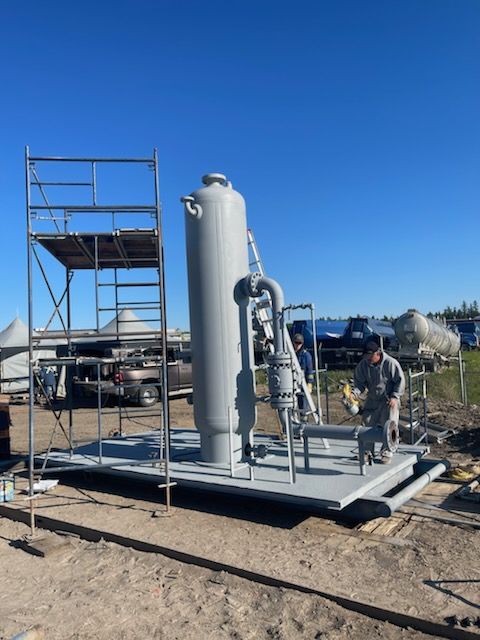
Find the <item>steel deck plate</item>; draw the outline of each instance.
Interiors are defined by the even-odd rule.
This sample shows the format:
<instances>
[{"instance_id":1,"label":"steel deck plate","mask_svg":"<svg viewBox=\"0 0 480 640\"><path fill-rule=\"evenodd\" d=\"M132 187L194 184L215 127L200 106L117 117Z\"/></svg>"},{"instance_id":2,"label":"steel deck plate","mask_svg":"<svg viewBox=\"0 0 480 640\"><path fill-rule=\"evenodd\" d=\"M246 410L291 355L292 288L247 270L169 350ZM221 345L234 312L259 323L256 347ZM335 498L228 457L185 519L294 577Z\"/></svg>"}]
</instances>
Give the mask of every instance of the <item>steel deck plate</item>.
<instances>
[{"instance_id":1,"label":"steel deck plate","mask_svg":"<svg viewBox=\"0 0 480 640\"><path fill-rule=\"evenodd\" d=\"M293 485L289 481L287 447L285 443L258 436L265 443L270 445L267 458L259 461L254 470L255 479L250 481L250 471L247 465L240 465L235 471L235 476L231 477L229 468L219 468L200 462L199 434L194 429L172 429L170 475L172 480L183 486L212 491L253 496L308 506L340 510L356 500L369 495L381 496L413 474L413 466L426 452L426 447L401 446L388 466L378 463L367 467L367 475L361 476L358 462L355 458L357 451L354 442L330 440L330 449L324 449L319 441L310 440L310 473L305 473L303 469L303 447L301 442L295 441L295 451L297 478ZM134 462L158 455L159 431L102 440L102 464L133 462L132 466L124 465L118 468L97 470L99 472L131 477L159 484L163 481L163 472L152 465L134 466ZM49 466L83 466L85 470L98 464L98 441L76 448L72 457L65 451L52 452L49 457Z\"/></svg>"},{"instance_id":2,"label":"steel deck plate","mask_svg":"<svg viewBox=\"0 0 480 640\"><path fill-rule=\"evenodd\" d=\"M99 269L158 267L158 239L156 229L127 230L122 229L111 233L83 233L79 232L50 234L35 233L36 240L67 268L74 270L95 268L95 257L97 253L97 261Z\"/></svg>"}]
</instances>

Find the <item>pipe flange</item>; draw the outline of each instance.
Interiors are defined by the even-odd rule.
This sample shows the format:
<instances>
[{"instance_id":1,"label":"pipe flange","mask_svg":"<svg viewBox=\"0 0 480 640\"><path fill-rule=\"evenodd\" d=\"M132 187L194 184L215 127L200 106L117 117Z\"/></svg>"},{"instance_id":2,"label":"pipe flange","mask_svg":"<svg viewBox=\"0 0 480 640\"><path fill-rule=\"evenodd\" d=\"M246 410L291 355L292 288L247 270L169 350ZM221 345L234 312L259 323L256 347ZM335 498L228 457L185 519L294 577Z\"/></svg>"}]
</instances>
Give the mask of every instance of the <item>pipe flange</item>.
<instances>
[{"instance_id":1,"label":"pipe flange","mask_svg":"<svg viewBox=\"0 0 480 640\"><path fill-rule=\"evenodd\" d=\"M384 426L385 443L389 450L393 453L397 450L399 442L399 433L398 424L393 420L387 420Z\"/></svg>"},{"instance_id":2,"label":"pipe flange","mask_svg":"<svg viewBox=\"0 0 480 640\"><path fill-rule=\"evenodd\" d=\"M261 294L257 289L259 281L262 277L262 274L258 272L253 272L246 276L245 281L244 279L247 295L252 298L258 298Z\"/></svg>"}]
</instances>

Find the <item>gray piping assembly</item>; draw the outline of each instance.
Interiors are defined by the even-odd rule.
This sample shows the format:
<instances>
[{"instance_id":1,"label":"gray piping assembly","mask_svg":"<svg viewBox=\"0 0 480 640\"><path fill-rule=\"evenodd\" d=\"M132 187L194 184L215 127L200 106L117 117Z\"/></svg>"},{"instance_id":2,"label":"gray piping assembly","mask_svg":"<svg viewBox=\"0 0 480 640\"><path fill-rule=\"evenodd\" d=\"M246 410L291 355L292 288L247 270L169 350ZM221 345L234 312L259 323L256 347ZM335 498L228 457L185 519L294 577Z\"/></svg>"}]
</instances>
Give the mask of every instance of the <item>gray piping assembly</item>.
<instances>
[{"instance_id":1,"label":"gray piping assembly","mask_svg":"<svg viewBox=\"0 0 480 640\"><path fill-rule=\"evenodd\" d=\"M271 406L278 412L279 419L287 438L289 465L289 474L290 482L296 482L295 456L293 446L293 428L291 413L294 407L294 379L291 356L285 350L283 314L284 302L284 295L281 286L271 278L263 276L256 271L245 277L242 284L244 294L250 298L258 298L266 291L270 294L272 301L272 324L274 339L274 352L268 355L267 359L268 371L268 382Z\"/></svg>"},{"instance_id":2,"label":"gray piping assembly","mask_svg":"<svg viewBox=\"0 0 480 640\"><path fill-rule=\"evenodd\" d=\"M373 449L376 444L381 444L382 451L387 451L394 453L398 447L399 437L398 427L395 421L389 419L383 427L379 426L364 427L366 426L347 427L336 425L297 425L294 430L295 435L302 436L304 445L304 467L306 472L310 470L309 457L309 438L329 438L341 440L350 440L358 442L358 456L361 475L366 475L366 464L367 460L372 460Z\"/></svg>"},{"instance_id":3,"label":"gray piping assembly","mask_svg":"<svg viewBox=\"0 0 480 640\"><path fill-rule=\"evenodd\" d=\"M296 482L294 437L303 439L304 471L309 472L309 438L349 440L358 445L360 474L366 475L365 459L377 443L385 450L394 451L398 443L398 429L395 422L388 422L383 426L351 428L337 425L307 424L296 419L295 402L299 387L292 361L293 355L287 351L284 321L285 302L282 287L274 280L258 272L249 273L245 201L223 174L213 173L202 177L203 187L182 198L185 213L194 395L194 413L195 425L200 433L201 457L203 463L230 469L231 477L241 468L249 464L252 481L257 460L266 456L268 447L255 445L252 432L256 422L256 403L250 299L257 299L266 291L272 299L273 352L267 357L269 401L273 409L277 411L282 428L287 437L289 472L289 483Z\"/></svg>"},{"instance_id":4,"label":"gray piping assembly","mask_svg":"<svg viewBox=\"0 0 480 640\"><path fill-rule=\"evenodd\" d=\"M260 297L267 290L272 297L273 318L274 352L267 357L270 403L272 408L277 410L281 424L286 434L289 453L291 483L296 481L296 473L293 446L293 440L295 436L303 439L304 447L304 472L310 471L309 456L309 438L351 440L358 443L360 475L366 475L366 460L376 444L381 444L383 450L394 452L397 448L399 439L398 426L394 421L387 421L383 427L379 426L366 427L358 426L352 428L339 425L309 425L297 422L293 418L295 381L291 358L284 348L284 326L283 322L284 296L281 286L274 280L257 273L251 273L243 280L243 289L250 298Z\"/></svg>"}]
</instances>

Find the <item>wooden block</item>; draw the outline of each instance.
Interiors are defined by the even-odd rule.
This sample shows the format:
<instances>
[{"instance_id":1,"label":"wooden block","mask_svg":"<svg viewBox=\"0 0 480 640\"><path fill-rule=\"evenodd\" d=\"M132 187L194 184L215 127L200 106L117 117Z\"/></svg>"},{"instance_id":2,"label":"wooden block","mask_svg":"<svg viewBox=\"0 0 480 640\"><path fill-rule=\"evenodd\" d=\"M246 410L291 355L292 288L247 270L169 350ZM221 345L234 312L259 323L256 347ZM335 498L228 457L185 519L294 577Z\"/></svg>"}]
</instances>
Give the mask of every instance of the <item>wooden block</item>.
<instances>
[{"instance_id":1,"label":"wooden block","mask_svg":"<svg viewBox=\"0 0 480 640\"><path fill-rule=\"evenodd\" d=\"M403 539L408 537L415 530L416 526L415 522L408 522L401 530L396 533L396 536L401 538Z\"/></svg>"},{"instance_id":2,"label":"wooden block","mask_svg":"<svg viewBox=\"0 0 480 640\"><path fill-rule=\"evenodd\" d=\"M379 535L386 536L390 535L399 528L403 526L403 522L397 517L393 516L385 519L383 523L380 523L374 531L375 535Z\"/></svg>"},{"instance_id":3,"label":"wooden block","mask_svg":"<svg viewBox=\"0 0 480 640\"><path fill-rule=\"evenodd\" d=\"M370 533L374 531L383 521L383 518L376 518L360 525L358 528L359 531L370 532Z\"/></svg>"}]
</instances>

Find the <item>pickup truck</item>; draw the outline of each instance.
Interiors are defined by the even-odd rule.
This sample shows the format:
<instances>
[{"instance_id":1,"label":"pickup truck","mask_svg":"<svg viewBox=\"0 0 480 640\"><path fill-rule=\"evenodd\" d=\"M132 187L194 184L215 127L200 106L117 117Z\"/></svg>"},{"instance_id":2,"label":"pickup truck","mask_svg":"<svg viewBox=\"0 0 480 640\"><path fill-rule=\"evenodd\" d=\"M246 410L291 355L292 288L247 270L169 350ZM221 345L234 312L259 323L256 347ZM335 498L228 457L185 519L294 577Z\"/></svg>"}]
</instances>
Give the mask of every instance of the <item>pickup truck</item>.
<instances>
[{"instance_id":1,"label":"pickup truck","mask_svg":"<svg viewBox=\"0 0 480 640\"><path fill-rule=\"evenodd\" d=\"M83 345L76 349L75 356L112 358L135 356L141 356L142 360L138 362L122 363L106 363L101 365L100 373L101 377L100 387L102 395L112 397L123 398L145 407L153 406L161 397L161 383L160 348L156 346L127 350L120 348L97 345ZM169 394L169 398L192 394L192 374L191 351L181 344L168 345L167 354ZM96 394L98 390L96 365L83 365L78 367L73 380L75 388L87 395Z\"/></svg>"},{"instance_id":2,"label":"pickup truck","mask_svg":"<svg viewBox=\"0 0 480 640\"><path fill-rule=\"evenodd\" d=\"M144 361L140 364L115 364L111 375L107 377L106 382L114 383L109 386L103 388L105 393L123 397L137 403L143 407L153 406L161 398L161 369L159 365L160 350L153 348L143 353ZM169 398L192 393L192 373L191 354L189 350L182 351L179 347L171 347L167 351Z\"/></svg>"}]
</instances>

